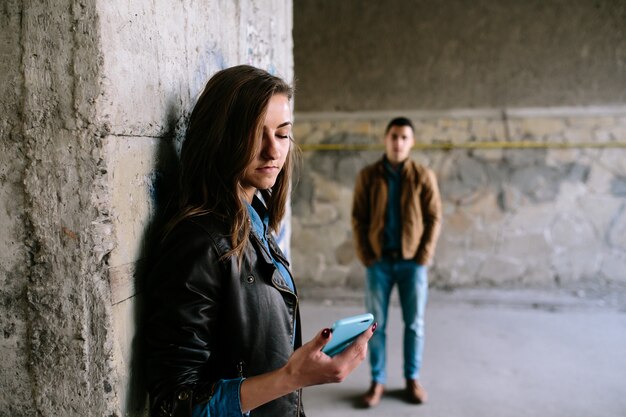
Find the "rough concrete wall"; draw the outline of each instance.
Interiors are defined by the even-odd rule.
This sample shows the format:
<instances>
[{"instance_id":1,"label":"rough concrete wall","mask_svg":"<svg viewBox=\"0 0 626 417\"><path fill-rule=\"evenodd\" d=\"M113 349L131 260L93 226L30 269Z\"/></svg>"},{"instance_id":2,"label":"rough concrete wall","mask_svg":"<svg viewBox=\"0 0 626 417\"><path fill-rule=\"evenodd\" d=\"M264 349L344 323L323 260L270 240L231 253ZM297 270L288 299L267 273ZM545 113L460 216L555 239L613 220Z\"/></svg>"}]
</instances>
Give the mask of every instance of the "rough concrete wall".
<instances>
[{"instance_id":1,"label":"rough concrete wall","mask_svg":"<svg viewBox=\"0 0 626 417\"><path fill-rule=\"evenodd\" d=\"M142 415L145 404L145 391L140 370L141 348L138 319L141 308L141 290L149 257L175 172L176 151L180 145L186 121L197 96L213 73L225 67L245 63L258 66L283 77L289 81L293 79L292 31L292 16L291 3L278 0L182 2L142 0L130 2L98 2L102 41L102 94L97 103L99 119L104 123L107 132L103 139L106 150L107 176L111 194L111 217L116 244L111 253L109 261L115 335L115 362L120 376L116 390L120 397L120 407L124 415Z\"/></svg>"},{"instance_id":2,"label":"rough concrete wall","mask_svg":"<svg viewBox=\"0 0 626 417\"><path fill-rule=\"evenodd\" d=\"M3 269L3 280L10 281L2 291L13 291L14 298L3 306L3 313L16 318L17 340L11 344L11 353L3 356L3 370L12 369L3 379L1 407L11 415L88 415L95 409L102 415L112 415L113 380L110 305L105 255L106 208L98 199L107 188L102 184L103 158L99 128L95 123L93 102L99 93L97 61L98 53L98 35L94 1L68 1L10 2L3 4L3 37L15 43L3 44L11 59L2 62L10 82L2 85L11 100L3 101L3 114L8 116L10 130L2 130L3 145L11 151L3 155L10 170L10 186L4 185L2 202L9 215L2 225L11 240L11 250L2 253L2 263L20 265L7 273ZM3 330L10 337L10 327Z\"/></svg>"},{"instance_id":3,"label":"rough concrete wall","mask_svg":"<svg viewBox=\"0 0 626 417\"><path fill-rule=\"evenodd\" d=\"M448 144L456 149L413 150L412 157L435 171L438 177L444 206L443 228L431 274L431 285L442 288L477 285L594 287L605 285L626 286L626 108L519 109L507 111L455 112L403 112L414 119L417 139L420 145ZM292 250L295 271L301 286L362 287L365 272L355 255L350 220L354 181L359 169L379 158L384 150L314 150L326 145L380 145L386 123L395 113L365 114L298 114L295 134L298 142L306 148L303 175L293 195L293 238ZM507 149L497 144L527 143L537 148ZM463 148L471 144L485 143L475 149ZM572 148L553 148L558 143Z\"/></svg>"},{"instance_id":4,"label":"rough concrete wall","mask_svg":"<svg viewBox=\"0 0 626 417\"><path fill-rule=\"evenodd\" d=\"M437 2L422 0L395 0L363 3L359 0L298 0L294 15L295 68L299 83L298 111L339 111L470 108L529 107L618 104L626 101L626 3L622 0L478 0L474 1L452 0Z\"/></svg>"},{"instance_id":5,"label":"rough concrete wall","mask_svg":"<svg viewBox=\"0 0 626 417\"><path fill-rule=\"evenodd\" d=\"M145 393L139 370L141 353L137 327L140 304L140 283L167 187L175 170L176 148L182 136L185 122L197 94L214 71L240 62L260 66L291 80L293 76L291 3L274 0L224 2L168 1L51 1L7 0L0 7L0 82L2 118L0 122L0 225L5 232L0 236L0 324L2 328L0 378L0 415L88 416L145 415Z\"/></svg>"},{"instance_id":6,"label":"rough concrete wall","mask_svg":"<svg viewBox=\"0 0 626 417\"><path fill-rule=\"evenodd\" d=\"M30 378L27 370L28 355L23 352L28 351L26 304L27 266L30 260L24 244L26 234L24 210L25 204L25 193L23 179L25 165L21 118L21 98L23 83L20 74L21 51L15 46L20 44L21 4L19 0L3 2L0 11L0 60L0 108L0 193L0 287L0 328L2 332L0 339L0 401L5 415L25 415L29 408L30 390Z\"/></svg>"}]
</instances>

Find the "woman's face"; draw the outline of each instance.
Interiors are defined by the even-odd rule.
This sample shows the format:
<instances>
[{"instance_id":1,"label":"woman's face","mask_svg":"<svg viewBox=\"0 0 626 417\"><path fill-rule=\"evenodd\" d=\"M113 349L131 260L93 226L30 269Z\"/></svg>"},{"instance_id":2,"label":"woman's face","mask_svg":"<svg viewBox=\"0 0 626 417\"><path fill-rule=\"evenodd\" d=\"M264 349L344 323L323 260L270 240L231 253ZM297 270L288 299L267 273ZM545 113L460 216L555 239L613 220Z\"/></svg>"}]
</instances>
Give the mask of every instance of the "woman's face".
<instances>
[{"instance_id":1,"label":"woman's face","mask_svg":"<svg viewBox=\"0 0 626 417\"><path fill-rule=\"evenodd\" d=\"M272 188L284 164L290 148L292 123L291 118L291 112L289 100L285 94L275 94L269 101L264 122L260 148L250 164L245 170L241 184L243 188L248 202L252 201L254 194L258 189L262 190Z\"/></svg>"}]
</instances>

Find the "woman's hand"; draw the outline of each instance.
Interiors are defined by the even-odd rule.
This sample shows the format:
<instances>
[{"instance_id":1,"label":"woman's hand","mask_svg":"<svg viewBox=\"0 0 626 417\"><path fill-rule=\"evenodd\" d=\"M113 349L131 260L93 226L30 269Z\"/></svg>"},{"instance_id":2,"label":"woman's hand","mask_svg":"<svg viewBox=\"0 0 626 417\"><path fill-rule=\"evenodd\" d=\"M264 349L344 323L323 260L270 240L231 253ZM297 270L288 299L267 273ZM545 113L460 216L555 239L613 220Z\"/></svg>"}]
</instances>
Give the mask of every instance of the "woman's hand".
<instances>
[{"instance_id":1,"label":"woman's hand","mask_svg":"<svg viewBox=\"0 0 626 417\"><path fill-rule=\"evenodd\" d=\"M376 327L376 323L364 332L349 346L341 353L331 357L320 351L331 339L332 335L329 328L321 331L310 341L302 346L293 353L286 364L281 368L262 375L251 377L243 381L240 393L241 409L244 413L272 400L307 386L331 383L341 382L366 358L367 350L367 343L371 337Z\"/></svg>"},{"instance_id":2,"label":"woman's hand","mask_svg":"<svg viewBox=\"0 0 626 417\"><path fill-rule=\"evenodd\" d=\"M376 323L364 332L349 346L339 354L331 357L321 351L324 346L331 340L332 336L330 329L325 329L318 333L313 339L296 350L282 370L288 380L292 381L296 389L313 385L342 382L366 357L367 351L367 344L375 329Z\"/></svg>"}]
</instances>

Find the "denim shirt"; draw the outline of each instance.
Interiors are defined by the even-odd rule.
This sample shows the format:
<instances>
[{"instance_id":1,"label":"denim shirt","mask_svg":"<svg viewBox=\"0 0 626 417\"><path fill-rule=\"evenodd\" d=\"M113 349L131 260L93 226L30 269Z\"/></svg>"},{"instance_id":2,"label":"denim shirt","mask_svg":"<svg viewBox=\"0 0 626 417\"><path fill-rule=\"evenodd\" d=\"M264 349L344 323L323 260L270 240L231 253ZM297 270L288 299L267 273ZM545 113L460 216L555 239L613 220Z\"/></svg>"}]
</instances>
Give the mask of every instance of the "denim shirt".
<instances>
[{"instance_id":1,"label":"denim shirt","mask_svg":"<svg viewBox=\"0 0 626 417\"><path fill-rule=\"evenodd\" d=\"M244 414L241 410L240 391L241 384L245 378L235 378L237 379L222 380L218 381L215 385L213 394L210 400L206 403L196 405L192 411L192 417L210 417L214 416L227 417L235 417L250 416L249 412Z\"/></svg>"},{"instance_id":2,"label":"denim shirt","mask_svg":"<svg viewBox=\"0 0 626 417\"><path fill-rule=\"evenodd\" d=\"M241 410L240 391L240 386L245 378L238 378L227 380L221 380L216 383L214 392L209 402L197 405L193 408L192 417L209 417L216 416L233 417L250 416L249 412L244 414ZM251 221L253 233L256 235L266 248L269 254L271 253L266 235L269 224L269 218L268 214L264 209L263 204L255 197L254 207L246 202L246 205ZM273 262L286 283L292 291L295 291L292 276L282 263L278 262L272 257ZM261 213L257 212L258 209Z\"/></svg>"},{"instance_id":3,"label":"denim shirt","mask_svg":"<svg viewBox=\"0 0 626 417\"><path fill-rule=\"evenodd\" d=\"M253 232L264 245L270 255L273 253L270 250L266 234L269 226L269 216L263 204L256 196L252 205L245 203L251 220ZM272 260L285 282L292 291L295 291L295 287L293 282L293 278L285 266L279 262L272 256Z\"/></svg>"}]
</instances>

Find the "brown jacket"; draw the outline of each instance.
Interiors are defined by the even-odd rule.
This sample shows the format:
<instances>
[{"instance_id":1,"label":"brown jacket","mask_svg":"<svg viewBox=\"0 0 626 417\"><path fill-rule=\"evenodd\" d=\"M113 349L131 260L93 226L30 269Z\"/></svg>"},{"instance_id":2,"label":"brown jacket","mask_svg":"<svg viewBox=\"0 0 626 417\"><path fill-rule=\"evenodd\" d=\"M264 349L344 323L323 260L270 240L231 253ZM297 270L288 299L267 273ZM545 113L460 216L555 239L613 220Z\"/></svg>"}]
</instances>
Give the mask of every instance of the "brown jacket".
<instances>
[{"instance_id":1,"label":"brown jacket","mask_svg":"<svg viewBox=\"0 0 626 417\"><path fill-rule=\"evenodd\" d=\"M402 254L404 259L414 259L418 264L425 265L432 261L441 226L442 208L436 177L433 171L408 159L403 165L401 190ZM382 256L385 215L387 204L388 189L383 158L375 163L362 169L356 180L352 211L352 224L357 254L360 260L368 267Z\"/></svg>"}]
</instances>

